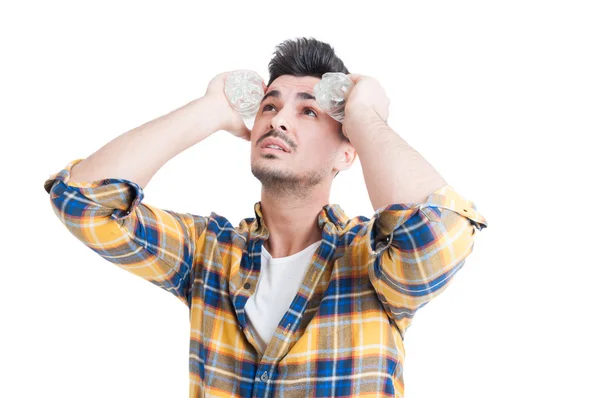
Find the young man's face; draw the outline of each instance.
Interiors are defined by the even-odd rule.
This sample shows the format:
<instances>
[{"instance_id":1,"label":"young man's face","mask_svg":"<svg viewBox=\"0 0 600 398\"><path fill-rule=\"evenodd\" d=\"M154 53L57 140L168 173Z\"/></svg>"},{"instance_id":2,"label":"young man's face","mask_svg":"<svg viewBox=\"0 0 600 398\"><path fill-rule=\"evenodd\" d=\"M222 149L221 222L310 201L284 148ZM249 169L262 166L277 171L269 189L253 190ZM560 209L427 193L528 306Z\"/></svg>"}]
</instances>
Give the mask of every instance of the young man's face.
<instances>
[{"instance_id":1,"label":"young man's face","mask_svg":"<svg viewBox=\"0 0 600 398\"><path fill-rule=\"evenodd\" d=\"M309 98L314 96L313 89L319 78L309 76L299 77L284 75L274 80L268 89L258 110L251 134L251 161L252 173L267 187L271 186L285 189L308 188L334 176L335 172L334 168L340 167L339 160L347 143L340 138L340 123L329 116L318 106L316 100ZM264 147L269 139L274 139L286 147L284 151Z\"/></svg>"}]
</instances>

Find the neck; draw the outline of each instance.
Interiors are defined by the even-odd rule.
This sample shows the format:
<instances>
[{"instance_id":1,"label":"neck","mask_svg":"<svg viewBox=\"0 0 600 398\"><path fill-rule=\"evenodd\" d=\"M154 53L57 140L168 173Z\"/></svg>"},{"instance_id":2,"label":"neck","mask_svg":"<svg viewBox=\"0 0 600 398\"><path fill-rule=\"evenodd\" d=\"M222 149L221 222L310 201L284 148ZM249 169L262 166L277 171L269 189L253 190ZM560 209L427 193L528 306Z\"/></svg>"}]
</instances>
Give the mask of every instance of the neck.
<instances>
[{"instance_id":1,"label":"neck","mask_svg":"<svg viewBox=\"0 0 600 398\"><path fill-rule=\"evenodd\" d=\"M297 253L321 239L322 233L318 225L318 216L323 207L329 203L329 193L322 190L311 190L300 197L296 195L274 195L263 189L261 193L261 208L264 221L269 231L269 238L263 243L273 258L285 257Z\"/></svg>"}]
</instances>

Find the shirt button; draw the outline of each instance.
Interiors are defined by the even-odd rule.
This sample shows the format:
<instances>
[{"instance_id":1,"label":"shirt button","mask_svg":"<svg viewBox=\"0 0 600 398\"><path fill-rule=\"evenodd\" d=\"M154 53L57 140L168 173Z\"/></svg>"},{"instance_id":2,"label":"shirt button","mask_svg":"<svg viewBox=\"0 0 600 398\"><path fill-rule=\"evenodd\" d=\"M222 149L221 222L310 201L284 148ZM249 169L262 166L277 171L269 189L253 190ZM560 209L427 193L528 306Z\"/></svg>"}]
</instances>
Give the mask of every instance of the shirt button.
<instances>
[{"instance_id":1,"label":"shirt button","mask_svg":"<svg viewBox=\"0 0 600 398\"><path fill-rule=\"evenodd\" d=\"M262 382L266 382L268 379L268 374L266 370L261 376L260 379Z\"/></svg>"},{"instance_id":2,"label":"shirt button","mask_svg":"<svg viewBox=\"0 0 600 398\"><path fill-rule=\"evenodd\" d=\"M249 288L250 290L251 284L249 283L245 283L244 285L244 289L248 290Z\"/></svg>"}]
</instances>

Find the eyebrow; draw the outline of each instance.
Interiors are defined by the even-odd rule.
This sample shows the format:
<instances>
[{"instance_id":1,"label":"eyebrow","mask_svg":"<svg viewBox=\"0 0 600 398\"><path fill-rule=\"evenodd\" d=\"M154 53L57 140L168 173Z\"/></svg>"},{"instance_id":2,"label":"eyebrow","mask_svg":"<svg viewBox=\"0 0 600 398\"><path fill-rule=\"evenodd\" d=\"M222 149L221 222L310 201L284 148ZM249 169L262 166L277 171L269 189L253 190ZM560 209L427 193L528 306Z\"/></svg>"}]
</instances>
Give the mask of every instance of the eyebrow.
<instances>
[{"instance_id":1,"label":"eyebrow","mask_svg":"<svg viewBox=\"0 0 600 398\"><path fill-rule=\"evenodd\" d=\"M315 97L311 94L307 92L298 92L296 95L296 99L297 101L302 100L315 100ZM264 95L263 99L261 101L261 105L268 97L280 98L281 94L279 90L273 90Z\"/></svg>"}]
</instances>

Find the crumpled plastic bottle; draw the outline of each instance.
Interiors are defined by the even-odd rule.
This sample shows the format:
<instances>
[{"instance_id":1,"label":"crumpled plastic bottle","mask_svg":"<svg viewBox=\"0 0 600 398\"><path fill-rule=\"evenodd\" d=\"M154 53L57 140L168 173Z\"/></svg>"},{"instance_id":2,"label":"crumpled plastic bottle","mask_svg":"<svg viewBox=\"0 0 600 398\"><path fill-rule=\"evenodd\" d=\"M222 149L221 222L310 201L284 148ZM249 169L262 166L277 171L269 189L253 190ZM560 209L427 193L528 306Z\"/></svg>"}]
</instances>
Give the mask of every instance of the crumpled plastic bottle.
<instances>
[{"instance_id":1,"label":"crumpled plastic bottle","mask_svg":"<svg viewBox=\"0 0 600 398\"><path fill-rule=\"evenodd\" d=\"M226 80L224 89L226 97L233 109L241 115L247 127L251 128L254 118L258 111L260 103L264 95L263 80L257 72L245 69L241 69L229 73Z\"/></svg>"},{"instance_id":2,"label":"crumpled plastic bottle","mask_svg":"<svg viewBox=\"0 0 600 398\"><path fill-rule=\"evenodd\" d=\"M338 122L343 123L344 115L344 107L354 84L350 78L345 74L340 72L328 72L323 74L322 79L314 87L314 92L317 103L326 113Z\"/></svg>"}]
</instances>

